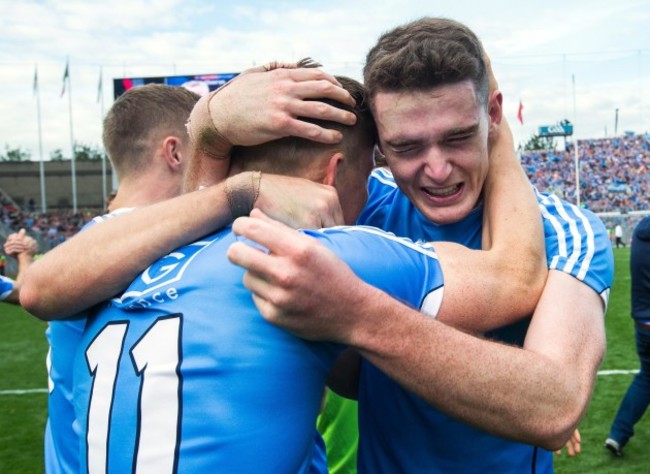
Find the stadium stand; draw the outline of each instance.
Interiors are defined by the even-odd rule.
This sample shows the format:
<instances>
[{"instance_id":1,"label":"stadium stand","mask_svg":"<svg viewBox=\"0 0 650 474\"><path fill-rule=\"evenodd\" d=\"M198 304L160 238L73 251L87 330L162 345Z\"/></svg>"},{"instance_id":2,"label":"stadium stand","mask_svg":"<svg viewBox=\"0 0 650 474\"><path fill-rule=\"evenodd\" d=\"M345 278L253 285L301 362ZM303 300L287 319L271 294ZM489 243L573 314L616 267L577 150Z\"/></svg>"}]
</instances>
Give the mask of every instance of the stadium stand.
<instances>
[{"instance_id":1,"label":"stadium stand","mask_svg":"<svg viewBox=\"0 0 650 474\"><path fill-rule=\"evenodd\" d=\"M631 236L631 232L637 222L650 212L650 133L641 135L627 134L619 137L599 139L578 140L578 154L580 162L580 204L599 215L609 229L613 229L619 222L623 227L626 240ZM576 202L575 160L573 146L569 144L564 151L559 150L527 151L521 154L522 165L531 181L539 190L555 194L571 202Z\"/></svg>"},{"instance_id":2,"label":"stadium stand","mask_svg":"<svg viewBox=\"0 0 650 474\"><path fill-rule=\"evenodd\" d=\"M36 239L41 249L46 251L54 247L79 231L95 214L91 211L80 211L75 214L70 210L59 210L43 213L36 211L33 206L23 209L16 204L4 191L0 188L0 242L4 242L9 234L25 228L28 234Z\"/></svg>"},{"instance_id":3,"label":"stadium stand","mask_svg":"<svg viewBox=\"0 0 650 474\"><path fill-rule=\"evenodd\" d=\"M650 214L650 133L637 135L629 133L619 137L598 139L578 140L578 152L581 165L580 182L580 204L598 214L613 234L614 227L619 223L623 226L625 238L629 239L636 224L646 215ZM58 210L42 214L34 209L33 203L24 210L0 188L0 242L4 241L9 233L18 231L22 226L37 240L41 249L47 250L57 245L76 233L98 211L95 209L86 211L82 210L75 214L70 210ZM571 202L576 202L575 168L573 147L570 143L565 150L548 150L526 151L521 154L522 165L531 181L539 190L552 193Z\"/></svg>"}]
</instances>

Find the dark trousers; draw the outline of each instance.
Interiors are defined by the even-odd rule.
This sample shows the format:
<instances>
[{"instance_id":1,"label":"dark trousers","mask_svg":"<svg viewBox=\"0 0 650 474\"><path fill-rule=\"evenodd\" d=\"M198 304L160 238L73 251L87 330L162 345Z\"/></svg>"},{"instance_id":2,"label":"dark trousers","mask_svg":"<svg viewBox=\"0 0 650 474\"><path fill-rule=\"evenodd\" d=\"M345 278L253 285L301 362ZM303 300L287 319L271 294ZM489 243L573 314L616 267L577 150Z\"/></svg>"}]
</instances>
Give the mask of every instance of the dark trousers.
<instances>
[{"instance_id":1,"label":"dark trousers","mask_svg":"<svg viewBox=\"0 0 650 474\"><path fill-rule=\"evenodd\" d=\"M650 403L650 325L643 327L635 325L635 335L637 350L640 361L640 372L636 375L628 389L622 401L612 425L609 437L619 442L622 448L634 434L634 425L641 419Z\"/></svg>"}]
</instances>

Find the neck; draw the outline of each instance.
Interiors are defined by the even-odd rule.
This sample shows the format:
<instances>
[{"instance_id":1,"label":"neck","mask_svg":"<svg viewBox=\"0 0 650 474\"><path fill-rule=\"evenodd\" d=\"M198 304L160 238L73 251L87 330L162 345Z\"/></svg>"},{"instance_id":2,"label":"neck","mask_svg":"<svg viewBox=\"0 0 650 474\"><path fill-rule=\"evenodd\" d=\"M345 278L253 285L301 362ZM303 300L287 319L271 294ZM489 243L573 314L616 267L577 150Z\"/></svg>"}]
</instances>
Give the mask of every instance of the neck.
<instances>
[{"instance_id":1,"label":"neck","mask_svg":"<svg viewBox=\"0 0 650 474\"><path fill-rule=\"evenodd\" d=\"M138 179L130 181L128 180L121 182L116 196L109 207L110 211L125 207L140 207L149 205L175 197L180 194L180 177L167 176L166 179L150 176L144 176Z\"/></svg>"}]
</instances>

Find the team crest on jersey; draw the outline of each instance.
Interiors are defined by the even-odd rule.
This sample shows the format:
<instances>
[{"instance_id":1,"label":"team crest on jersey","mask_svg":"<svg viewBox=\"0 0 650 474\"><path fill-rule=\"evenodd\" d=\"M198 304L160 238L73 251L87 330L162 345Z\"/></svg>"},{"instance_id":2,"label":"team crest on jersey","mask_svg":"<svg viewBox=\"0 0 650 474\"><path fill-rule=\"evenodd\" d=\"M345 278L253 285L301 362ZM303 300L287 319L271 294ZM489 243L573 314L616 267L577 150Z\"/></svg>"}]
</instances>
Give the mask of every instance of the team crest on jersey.
<instances>
[{"instance_id":1,"label":"team crest on jersey","mask_svg":"<svg viewBox=\"0 0 650 474\"><path fill-rule=\"evenodd\" d=\"M175 299L178 295L176 284L181 281L184 273L195 257L219 238L213 240L196 242L176 250L155 262L140 275L121 296L113 299L113 303L131 308L140 307L147 307L154 303L162 303L166 299Z\"/></svg>"}]
</instances>

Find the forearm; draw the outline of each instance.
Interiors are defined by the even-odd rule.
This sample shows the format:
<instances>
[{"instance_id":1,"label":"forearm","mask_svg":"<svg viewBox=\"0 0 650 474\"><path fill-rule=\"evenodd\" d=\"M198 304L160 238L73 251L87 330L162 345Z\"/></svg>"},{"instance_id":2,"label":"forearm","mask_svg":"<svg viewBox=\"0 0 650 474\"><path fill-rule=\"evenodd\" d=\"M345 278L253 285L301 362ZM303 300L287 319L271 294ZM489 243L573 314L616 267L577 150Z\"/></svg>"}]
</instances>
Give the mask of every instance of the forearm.
<instances>
[{"instance_id":1,"label":"forearm","mask_svg":"<svg viewBox=\"0 0 650 474\"><path fill-rule=\"evenodd\" d=\"M575 415L575 407L568 402L576 399L576 383L570 374L563 371L563 366L539 354L473 337L426 317L385 295L381 297L374 295L362 311L370 318L374 316L374 324L368 332L357 332L353 344L363 356L398 383L446 413L462 421L497 435L552 449L558 448L569 438L575 426L569 419ZM382 315L378 324L377 313ZM563 410L572 412L566 416Z\"/></svg>"},{"instance_id":2,"label":"forearm","mask_svg":"<svg viewBox=\"0 0 650 474\"><path fill-rule=\"evenodd\" d=\"M232 219L222 183L208 188L136 210L94 226L78 234L49 252L31 266L27 271L21 297L22 302L27 311L42 319L60 319L84 310L111 297L124 288L144 269L157 259L175 249L229 223Z\"/></svg>"},{"instance_id":3,"label":"forearm","mask_svg":"<svg viewBox=\"0 0 650 474\"><path fill-rule=\"evenodd\" d=\"M481 333L513 322L532 313L542 291L547 272L545 258L542 222L534 193L515 156L512 138L507 123L503 122L490 152L490 171L484 187L484 251L473 251L458 245L441 242L435 245L445 277L446 295L439 317L441 321L470 332ZM467 268L472 268L472 275L468 274ZM472 284L466 285L471 276Z\"/></svg>"},{"instance_id":4,"label":"forearm","mask_svg":"<svg viewBox=\"0 0 650 474\"><path fill-rule=\"evenodd\" d=\"M33 262L33 255L26 251L21 253L16 256L18 264L18 270L15 281L15 288L19 289L22 285L24 281L26 272Z\"/></svg>"},{"instance_id":5,"label":"forearm","mask_svg":"<svg viewBox=\"0 0 650 474\"><path fill-rule=\"evenodd\" d=\"M493 267L491 286L493 298L499 301L514 299L519 302L517 308L520 316L532 314L541 295L547 275L547 270L543 227L538 204L531 185L515 155L513 139L508 124L504 118L499 129L499 139L491 150L491 168L484 187L485 206L483 227L484 245ZM506 304L505 309L509 309L511 304Z\"/></svg>"}]
</instances>

